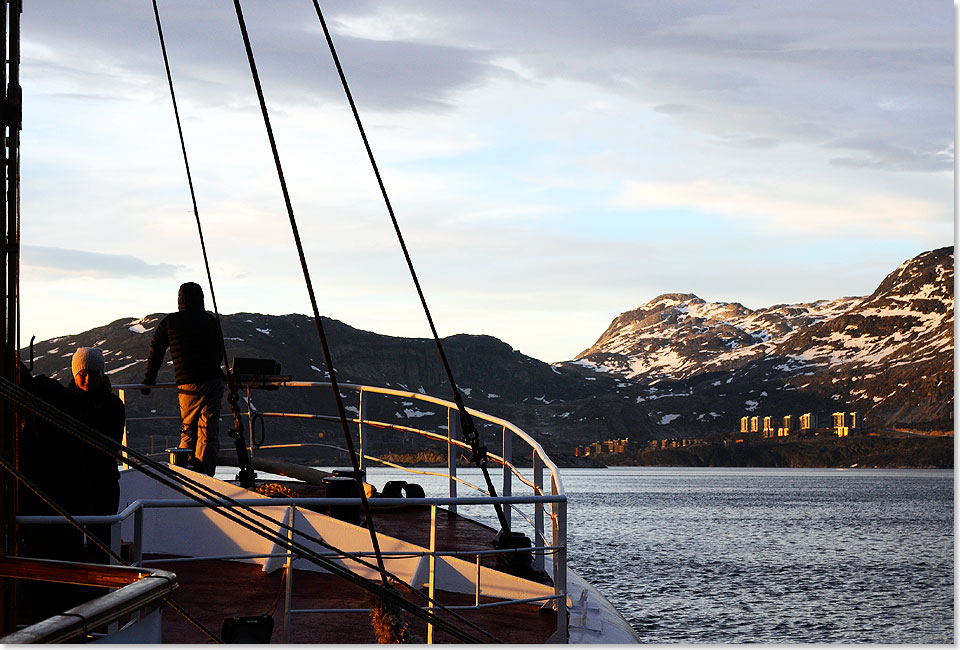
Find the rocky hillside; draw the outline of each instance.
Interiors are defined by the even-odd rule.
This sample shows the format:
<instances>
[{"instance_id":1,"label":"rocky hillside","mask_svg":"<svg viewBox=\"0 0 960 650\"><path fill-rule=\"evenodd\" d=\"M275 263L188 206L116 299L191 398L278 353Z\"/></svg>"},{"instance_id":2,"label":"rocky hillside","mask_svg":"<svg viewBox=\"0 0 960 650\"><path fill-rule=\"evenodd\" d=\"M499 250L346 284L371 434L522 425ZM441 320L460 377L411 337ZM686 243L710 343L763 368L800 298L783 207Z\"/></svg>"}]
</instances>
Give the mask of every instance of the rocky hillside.
<instances>
[{"instance_id":1,"label":"rocky hillside","mask_svg":"<svg viewBox=\"0 0 960 650\"><path fill-rule=\"evenodd\" d=\"M552 417L540 418L543 405L593 400L594 386L606 393L616 381L611 378L585 380L579 373L558 368L523 355L493 337L457 335L442 340L456 380L469 406L503 417L546 440L557 439ZM324 318L324 328L330 345L339 382L377 385L453 399L433 340L390 337L356 329L341 322ZM273 359L280 363L282 374L304 381L323 381L328 378L313 318L295 314L282 316L243 313L224 316L222 321L228 356ZM78 346L97 346L104 349L107 373L114 387L141 382L152 333L163 314L154 314L141 318L125 318L78 335L62 337L34 344L35 371L68 382L71 358ZM253 391L254 406L264 411L336 414L329 389L277 391ZM175 394L159 390L144 398L137 390L127 393L128 417L177 416ZM383 407L415 427L431 420L437 425L445 423L446 413L439 409L428 410L417 407L410 401L398 400ZM139 434L158 436L154 446L170 443L178 433L176 422L144 421L131 428ZM333 444L338 444L339 430L323 423L290 421L300 441L317 441L317 433L325 429ZM173 369L167 352L167 362L157 378L160 383L173 381ZM277 442L272 433L279 427L273 423L267 425L269 442ZM401 440L398 436L384 435L386 447ZM356 414L355 393L344 403ZM20 355L26 362L30 352L24 349ZM246 392L240 402L246 412Z\"/></svg>"},{"instance_id":2,"label":"rocky hillside","mask_svg":"<svg viewBox=\"0 0 960 650\"><path fill-rule=\"evenodd\" d=\"M674 437L688 438L737 430L740 416L818 413L824 425L833 411L854 410L872 430L901 426L953 430L953 250L945 247L908 260L886 278L872 295L751 310L737 303L708 303L691 294L666 294L617 317L596 343L572 361L550 365L523 355L503 342L488 336L457 335L443 340L455 376L469 406L504 417L534 435L552 455L569 454L577 444L612 438L630 438L633 442ZM397 388L451 398L433 340L390 337L356 329L338 321L323 319L340 381ZM323 380L326 373L313 320L303 315L276 316L242 313L223 317L228 355L279 360L283 373L302 380ZM104 348L108 372L114 385L140 382L152 332L162 314L125 318L84 333L35 344L35 371L68 381L70 358L78 345ZM253 401L261 410L333 413L331 399L316 392L254 392ZM129 395L128 412L134 416L177 415L176 399L157 391L149 397ZM445 418L445 413L420 409L401 400L388 408L414 425ZM176 422L144 421L135 425L136 435L176 436ZM300 438L315 441L325 425L310 420L299 424ZM385 435L384 446L404 446L402 435ZM160 381L173 380L170 364L160 374Z\"/></svg>"}]
</instances>

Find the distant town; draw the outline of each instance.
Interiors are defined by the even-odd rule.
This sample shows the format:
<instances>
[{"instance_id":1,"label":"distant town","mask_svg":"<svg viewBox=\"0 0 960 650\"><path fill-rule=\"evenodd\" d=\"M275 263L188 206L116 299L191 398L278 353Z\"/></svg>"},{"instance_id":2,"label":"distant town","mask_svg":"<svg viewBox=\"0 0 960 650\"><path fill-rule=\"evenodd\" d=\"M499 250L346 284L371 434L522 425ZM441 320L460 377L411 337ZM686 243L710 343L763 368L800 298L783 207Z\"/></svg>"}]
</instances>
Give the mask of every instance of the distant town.
<instances>
[{"instance_id":1,"label":"distant town","mask_svg":"<svg viewBox=\"0 0 960 650\"><path fill-rule=\"evenodd\" d=\"M856 432L858 425L857 412L841 412L832 413L832 427L818 428L818 416L813 413L804 413L799 418L798 426L796 426L792 415L784 415L779 420L779 426L775 426L775 418L771 416L745 416L740 418L740 433L761 433L764 438L779 437L786 437L791 435L812 436L831 433L839 437L844 437ZM762 419L762 429L759 427Z\"/></svg>"},{"instance_id":2,"label":"distant town","mask_svg":"<svg viewBox=\"0 0 960 650\"><path fill-rule=\"evenodd\" d=\"M857 412L848 411L832 413L832 427L819 427L819 417L814 413L804 413L795 420L793 415L785 415L778 418L774 416L745 416L740 419L740 434L756 434L762 438L813 437L823 435L831 435L842 438L858 433L859 418ZM574 457L595 457L605 454L627 454L631 449L629 438L593 442L575 447ZM717 436L708 438L671 438L650 440L645 447L657 449L680 448L702 444L717 444ZM745 439L733 437L721 440L724 445L743 443Z\"/></svg>"}]
</instances>

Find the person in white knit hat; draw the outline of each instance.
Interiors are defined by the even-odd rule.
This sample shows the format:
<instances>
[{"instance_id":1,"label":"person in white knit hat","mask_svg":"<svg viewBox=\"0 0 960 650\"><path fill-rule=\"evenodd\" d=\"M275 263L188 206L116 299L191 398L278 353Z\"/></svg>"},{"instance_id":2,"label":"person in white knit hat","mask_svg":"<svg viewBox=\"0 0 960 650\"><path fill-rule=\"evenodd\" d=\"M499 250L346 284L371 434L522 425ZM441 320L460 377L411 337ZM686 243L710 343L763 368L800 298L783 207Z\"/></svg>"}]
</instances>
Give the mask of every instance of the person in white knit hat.
<instances>
[{"instance_id":1,"label":"person in white knit hat","mask_svg":"<svg viewBox=\"0 0 960 650\"><path fill-rule=\"evenodd\" d=\"M125 405L111 390L109 380L106 375L103 351L95 347L81 347L75 353L72 360L73 379L67 388L72 397L69 411L80 421L106 436L118 444L122 442L125 420ZM80 502L78 506L79 514L104 515L116 514L120 497L118 461L115 455L106 453L88 445L81 445L80 458L76 459L84 469L83 488L78 495ZM91 525L91 532L102 539L109 539L109 525ZM89 561L107 562L107 555L95 547L88 547L90 554Z\"/></svg>"},{"instance_id":2,"label":"person in white knit hat","mask_svg":"<svg viewBox=\"0 0 960 650\"><path fill-rule=\"evenodd\" d=\"M97 389L105 377L105 363L102 349L94 347L92 348L82 347L77 349L72 360L72 376L79 389L85 392Z\"/></svg>"},{"instance_id":3,"label":"person in white knit hat","mask_svg":"<svg viewBox=\"0 0 960 650\"><path fill-rule=\"evenodd\" d=\"M125 414L123 402L111 392L102 349L85 347L77 350L72 359L70 384L65 387L55 379L44 375L32 376L22 362L19 367L21 387L101 434L94 439L98 445L108 447L106 451L93 447L87 436L77 431L66 431L54 424L32 417L25 418L18 443L21 471L56 505L72 515L112 515L117 513L120 493L117 448L123 437ZM77 562L108 563L107 554L71 527L53 532L48 525L24 525L20 531L21 550L25 556ZM24 581L26 614L28 620L39 620L64 611L102 594L97 588ZM20 495L21 514L52 515L57 511L43 499L24 488ZM87 534L110 545L110 524L87 524Z\"/></svg>"}]
</instances>

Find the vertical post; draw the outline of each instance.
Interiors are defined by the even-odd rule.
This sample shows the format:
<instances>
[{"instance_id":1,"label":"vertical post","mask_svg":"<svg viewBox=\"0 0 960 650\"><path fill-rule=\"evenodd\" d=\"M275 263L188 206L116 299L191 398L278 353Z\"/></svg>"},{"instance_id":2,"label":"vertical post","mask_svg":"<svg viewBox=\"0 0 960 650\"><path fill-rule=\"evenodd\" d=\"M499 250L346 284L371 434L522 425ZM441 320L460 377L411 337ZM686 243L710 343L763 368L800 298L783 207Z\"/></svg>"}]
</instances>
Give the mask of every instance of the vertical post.
<instances>
[{"instance_id":1,"label":"vertical post","mask_svg":"<svg viewBox=\"0 0 960 650\"><path fill-rule=\"evenodd\" d=\"M502 435L502 457L504 460L502 480L501 496L508 497L512 495L512 447L513 435L504 425ZM507 523L512 525L512 508L505 504L503 510Z\"/></svg>"},{"instance_id":2,"label":"vertical post","mask_svg":"<svg viewBox=\"0 0 960 650\"><path fill-rule=\"evenodd\" d=\"M285 567L285 595L284 622L282 638L282 644L290 644L290 632L292 600L293 564L294 559L292 545L287 551ZM289 512L290 527L287 532L288 540L292 540L295 527L296 509L296 505L290 505Z\"/></svg>"},{"instance_id":3,"label":"vertical post","mask_svg":"<svg viewBox=\"0 0 960 650\"><path fill-rule=\"evenodd\" d=\"M364 470L364 463L365 431L364 420L366 415L368 395L361 386L360 390L358 419L359 421L358 458L359 469Z\"/></svg>"},{"instance_id":4,"label":"vertical post","mask_svg":"<svg viewBox=\"0 0 960 650\"><path fill-rule=\"evenodd\" d=\"M566 497L561 501L553 504L554 517L553 526L553 546L558 547L553 556L554 560L554 574L555 594L561 597L555 601L556 605L557 634L556 642L562 644L567 643L568 639L567 623L568 613L567 607L566 566ZM557 494L554 488L553 493Z\"/></svg>"},{"instance_id":5,"label":"vertical post","mask_svg":"<svg viewBox=\"0 0 960 650\"><path fill-rule=\"evenodd\" d=\"M544 546L544 503L535 503L534 510L535 546L540 547ZM533 467L533 480L535 488L535 495L543 495L542 461L537 453L534 453L532 457ZM539 551L534 554L534 569L541 571L544 569L544 551Z\"/></svg>"},{"instance_id":6,"label":"vertical post","mask_svg":"<svg viewBox=\"0 0 960 650\"><path fill-rule=\"evenodd\" d=\"M109 538L107 541L111 550L117 557L121 557L121 526L122 522L119 519L110 524L109 533ZM116 633L119 629L119 622L114 620L107 626L108 634ZM108 557L109 565L120 565L123 563L112 557Z\"/></svg>"},{"instance_id":7,"label":"vertical post","mask_svg":"<svg viewBox=\"0 0 960 650\"><path fill-rule=\"evenodd\" d=\"M4 154L4 183L0 188L4 196L2 212L3 229L1 245L3 252L4 269L0 272L0 334L0 376L17 383L18 341L19 326L18 311L19 268L19 132L21 120L21 97L19 81L19 26L21 6L19 0L3 0L0 4L0 30L2 34L4 60L9 66L0 61L0 90L2 94L2 107L3 125L0 129L0 153ZM15 556L17 552L17 531L18 485L8 472L0 472L0 556ZM19 468L17 418L14 408L6 402L0 402L0 453ZM16 616L16 580L0 578L0 634L7 635L15 630Z\"/></svg>"},{"instance_id":8,"label":"vertical post","mask_svg":"<svg viewBox=\"0 0 960 650\"><path fill-rule=\"evenodd\" d=\"M119 519L111 524L109 529L110 533L109 545L111 550L119 557L121 556L121 548L122 544L121 533L121 527L122 523ZM122 563L110 556L109 561L109 565L119 565Z\"/></svg>"},{"instance_id":9,"label":"vertical post","mask_svg":"<svg viewBox=\"0 0 960 650\"><path fill-rule=\"evenodd\" d=\"M134 527L133 550L132 564L135 566L142 566L143 542L143 526L144 510L141 505L136 511L134 515Z\"/></svg>"},{"instance_id":10,"label":"vertical post","mask_svg":"<svg viewBox=\"0 0 960 650\"><path fill-rule=\"evenodd\" d=\"M481 584L481 557L479 553L476 556L476 594L475 603L478 608L480 604Z\"/></svg>"},{"instance_id":11,"label":"vertical post","mask_svg":"<svg viewBox=\"0 0 960 650\"><path fill-rule=\"evenodd\" d=\"M456 476L457 460L459 456L459 447L453 444L453 441L459 438L460 430L460 426L458 414L456 410L452 408L448 408L448 416L447 429L448 433L447 440L448 487L448 496L451 498L457 498L457 487ZM447 508L453 514L457 514L457 507L454 503Z\"/></svg>"},{"instance_id":12,"label":"vertical post","mask_svg":"<svg viewBox=\"0 0 960 650\"><path fill-rule=\"evenodd\" d=\"M249 429L250 442L249 443L249 458L252 459L254 450L254 424L253 420L252 389L252 382L247 384L247 410ZM237 431L238 436L240 436L240 431Z\"/></svg>"},{"instance_id":13,"label":"vertical post","mask_svg":"<svg viewBox=\"0 0 960 650\"><path fill-rule=\"evenodd\" d=\"M122 441L122 445L127 448L128 445L128 434L127 421L125 417ZM125 389L119 389L118 394L119 398L126 408L125 393ZM122 469L129 469L129 466L126 461L127 455L126 451L122 451L122 456L125 460L122 464ZM151 444L151 454L153 450ZM151 437L151 443L152 441L152 435Z\"/></svg>"},{"instance_id":14,"label":"vertical post","mask_svg":"<svg viewBox=\"0 0 960 650\"><path fill-rule=\"evenodd\" d=\"M429 572L428 595L431 603L428 609L431 613L434 611L432 604L435 597L436 567L436 544L437 530L436 526L437 514L437 504L431 504L431 518ZM433 624L428 622L427 629L427 644L433 644Z\"/></svg>"}]
</instances>

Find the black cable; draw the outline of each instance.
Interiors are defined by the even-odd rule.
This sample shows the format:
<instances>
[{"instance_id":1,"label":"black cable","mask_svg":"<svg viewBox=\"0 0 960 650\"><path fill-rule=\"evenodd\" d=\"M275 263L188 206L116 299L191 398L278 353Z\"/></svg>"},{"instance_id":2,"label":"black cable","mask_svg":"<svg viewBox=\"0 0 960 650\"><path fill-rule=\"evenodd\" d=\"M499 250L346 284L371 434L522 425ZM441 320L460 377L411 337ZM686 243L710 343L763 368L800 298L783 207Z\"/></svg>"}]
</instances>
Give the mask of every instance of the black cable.
<instances>
[{"instance_id":1,"label":"black cable","mask_svg":"<svg viewBox=\"0 0 960 650\"><path fill-rule=\"evenodd\" d=\"M486 467L486 448L480 444L478 431L472 418L467 411L455 380L416 272L374 155L333 42L331 33L324 18L318 0L312 0L347 99L350 106L387 210L396 234L431 331L444 369L451 386L465 440L470 444L473 455L472 461L482 470L490 495L496 498L496 493ZM494 507L503 531L509 531L510 527L500 505L495 502Z\"/></svg>"},{"instance_id":2,"label":"black cable","mask_svg":"<svg viewBox=\"0 0 960 650\"><path fill-rule=\"evenodd\" d=\"M184 475L180 474L136 451L113 441L103 434L56 408L0 376L0 397L51 423L99 450L119 458L121 453L127 453L125 461L140 472L166 486L211 509L227 519L304 558L334 574L372 593L395 603L401 608L449 633L462 641L481 642L476 638L462 631L430 612L423 610L387 588L360 576L328 559L317 554L310 548L285 536L252 518L253 514L276 528L287 529L367 567L376 569L363 559L341 550L317 538L312 538L304 533L212 489ZM443 611L498 642L497 638L426 596L432 606ZM389 572L388 577L418 593L415 589ZM224 504L232 506L239 512L226 508ZM188 492L188 487L197 493Z\"/></svg>"},{"instance_id":3,"label":"black cable","mask_svg":"<svg viewBox=\"0 0 960 650\"><path fill-rule=\"evenodd\" d=\"M207 250L199 213L185 141L164 38L157 0L152 0L159 41L161 49L184 162L193 211L197 227L204 264L219 336L218 340L222 356L229 395L228 399L234 420L234 427L229 432L230 437L234 438L235 443L239 443L241 433L241 422L238 404L238 393L232 377L219 310L217 304ZM241 444L236 444L241 473L242 482L246 488L253 477L246 454L241 452Z\"/></svg>"},{"instance_id":4,"label":"black cable","mask_svg":"<svg viewBox=\"0 0 960 650\"><path fill-rule=\"evenodd\" d=\"M332 390L346 445L349 451L355 480L364 514L384 586L389 583L360 473L360 469L349 428L345 409L336 378L336 374L321 319L304 251L282 167L250 41L239 0L234 0L235 9L248 61L255 86L283 197L296 246L325 362L329 376Z\"/></svg>"}]
</instances>

